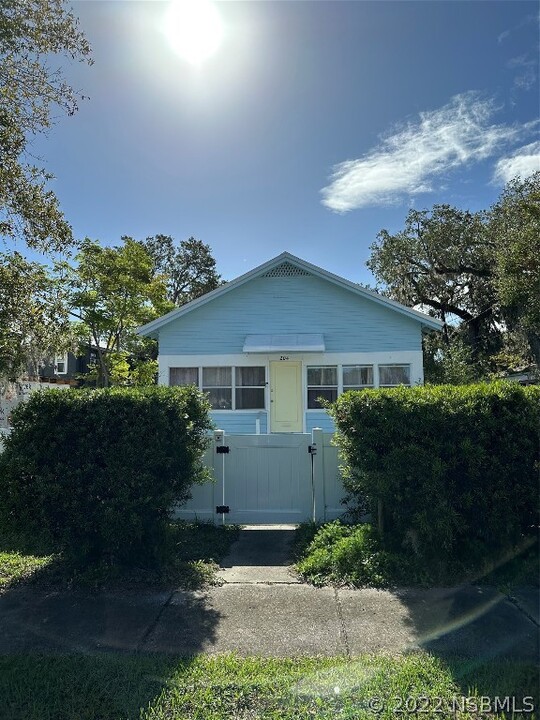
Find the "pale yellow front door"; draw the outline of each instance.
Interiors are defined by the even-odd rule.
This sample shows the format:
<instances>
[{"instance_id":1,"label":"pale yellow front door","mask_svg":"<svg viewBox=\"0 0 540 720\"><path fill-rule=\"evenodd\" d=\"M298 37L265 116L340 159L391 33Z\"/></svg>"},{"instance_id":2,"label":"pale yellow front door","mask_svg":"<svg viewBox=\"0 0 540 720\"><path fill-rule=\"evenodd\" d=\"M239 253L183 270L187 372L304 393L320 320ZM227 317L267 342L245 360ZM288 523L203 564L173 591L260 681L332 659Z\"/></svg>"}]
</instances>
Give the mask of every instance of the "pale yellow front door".
<instances>
[{"instance_id":1,"label":"pale yellow front door","mask_svg":"<svg viewBox=\"0 0 540 720\"><path fill-rule=\"evenodd\" d=\"M298 361L277 361L270 363L270 391L271 413L271 432L303 432L302 391L302 363Z\"/></svg>"}]
</instances>

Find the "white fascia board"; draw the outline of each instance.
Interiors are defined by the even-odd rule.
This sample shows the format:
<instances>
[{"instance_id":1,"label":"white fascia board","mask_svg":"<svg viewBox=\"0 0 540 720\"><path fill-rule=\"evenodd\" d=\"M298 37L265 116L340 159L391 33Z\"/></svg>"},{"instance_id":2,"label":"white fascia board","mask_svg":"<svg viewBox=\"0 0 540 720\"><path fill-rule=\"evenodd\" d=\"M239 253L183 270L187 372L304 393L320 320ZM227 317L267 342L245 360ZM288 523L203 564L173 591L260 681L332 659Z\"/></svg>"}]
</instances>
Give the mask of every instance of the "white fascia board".
<instances>
[{"instance_id":1,"label":"white fascia board","mask_svg":"<svg viewBox=\"0 0 540 720\"><path fill-rule=\"evenodd\" d=\"M406 306L400 303L361 286L353 282L341 277L290 254L284 253L288 256L288 260L296 264L303 269L323 279L329 280L335 284L388 307L409 316L413 319L421 321L424 325L433 329L441 329L445 323L422 312Z\"/></svg>"}]
</instances>

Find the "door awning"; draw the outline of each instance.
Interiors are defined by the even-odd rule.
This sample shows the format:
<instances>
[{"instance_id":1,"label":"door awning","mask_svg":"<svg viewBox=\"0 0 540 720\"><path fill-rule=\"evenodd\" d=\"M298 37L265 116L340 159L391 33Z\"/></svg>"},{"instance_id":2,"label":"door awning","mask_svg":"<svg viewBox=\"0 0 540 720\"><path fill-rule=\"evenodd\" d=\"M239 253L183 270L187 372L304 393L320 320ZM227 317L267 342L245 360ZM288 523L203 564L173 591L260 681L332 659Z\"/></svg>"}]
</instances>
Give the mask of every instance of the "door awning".
<instances>
[{"instance_id":1,"label":"door awning","mask_svg":"<svg viewBox=\"0 0 540 720\"><path fill-rule=\"evenodd\" d=\"M273 335L265 334L254 334L246 336L243 348L243 352L250 353L273 352L325 352L325 347L324 338L322 334L277 334Z\"/></svg>"}]
</instances>

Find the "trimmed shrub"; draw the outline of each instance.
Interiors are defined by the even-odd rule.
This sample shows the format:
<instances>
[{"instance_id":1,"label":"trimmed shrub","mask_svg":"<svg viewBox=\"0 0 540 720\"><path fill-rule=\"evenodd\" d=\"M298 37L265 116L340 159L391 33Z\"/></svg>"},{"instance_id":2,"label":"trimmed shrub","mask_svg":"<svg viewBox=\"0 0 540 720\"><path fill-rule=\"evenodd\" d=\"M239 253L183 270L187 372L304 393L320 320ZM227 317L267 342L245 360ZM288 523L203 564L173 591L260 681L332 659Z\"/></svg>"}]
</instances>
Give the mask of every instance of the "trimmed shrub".
<instances>
[{"instance_id":1,"label":"trimmed shrub","mask_svg":"<svg viewBox=\"0 0 540 720\"><path fill-rule=\"evenodd\" d=\"M519 544L538 524L540 388L501 382L467 386L434 386L372 390L345 393L330 409L337 427L336 440L345 463L345 488L354 499L368 503L373 518L377 520L379 501L383 509L383 546L390 551L409 554L421 560L444 563L458 561L468 567L479 566Z\"/></svg>"},{"instance_id":2,"label":"trimmed shrub","mask_svg":"<svg viewBox=\"0 0 540 720\"><path fill-rule=\"evenodd\" d=\"M104 561L128 564L155 564L163 550L166 527L172 508L188 499L190 486L207 478L202 463L210 423L207 400L194 388L149 387L137 389L116 388L99 390L41 391L35 393L13 413L13 428L0 457L0 514L8 527L33 534L50 542L80 562Z\"/></svg>"}]
</instances>

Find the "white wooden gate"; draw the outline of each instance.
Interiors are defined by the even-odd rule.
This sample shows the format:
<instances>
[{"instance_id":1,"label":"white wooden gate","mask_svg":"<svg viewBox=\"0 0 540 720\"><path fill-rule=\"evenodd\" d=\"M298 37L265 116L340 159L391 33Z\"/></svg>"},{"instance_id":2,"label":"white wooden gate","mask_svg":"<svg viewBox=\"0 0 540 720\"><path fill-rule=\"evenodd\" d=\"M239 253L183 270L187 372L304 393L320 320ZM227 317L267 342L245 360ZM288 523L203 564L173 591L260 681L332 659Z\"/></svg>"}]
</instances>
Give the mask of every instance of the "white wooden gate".
<instances>
[{"instance_id":1,"label":"white wooden gate","mask_svg":"<svg viewBox=\"0 0 540 720\"><path fill-rule=\"evenodd\" d=\"M204 459L205 463L212 471L214 482L192 487L192 499L177 511L177 517L240 524L267 524L298 523L312 519L322 521L338 518L345 510L341 503L344 493L339 471L337 450L331 443L332 435L315 428L312 434L290 433L263 435L227 435L222 431L216 431Z\"/></svg>"}]
</instances>

